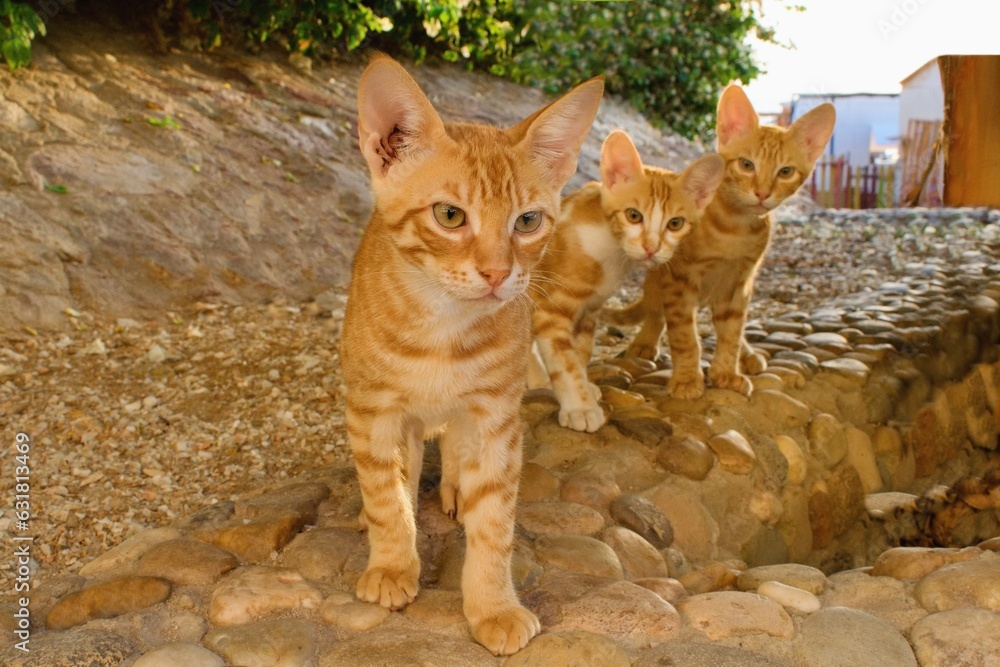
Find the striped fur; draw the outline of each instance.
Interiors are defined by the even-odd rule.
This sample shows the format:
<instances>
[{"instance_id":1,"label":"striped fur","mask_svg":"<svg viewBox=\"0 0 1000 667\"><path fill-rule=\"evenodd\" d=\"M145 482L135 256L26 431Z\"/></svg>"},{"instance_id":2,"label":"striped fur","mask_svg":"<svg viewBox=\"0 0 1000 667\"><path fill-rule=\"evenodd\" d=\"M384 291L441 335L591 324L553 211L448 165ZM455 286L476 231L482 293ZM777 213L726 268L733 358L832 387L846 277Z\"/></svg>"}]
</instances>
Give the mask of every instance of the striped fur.
<instances>
[{"instance_id":1,"label":"striped fur","mask_svg":"<svg viewBox=\"0 0 1000 667\"><path fill-rule=\"evenodd\" d=\"M538 619L518 603L510 576L515 507L521 464L522 426L518 415L530 345L530 302L525 294L532 270L545 249L559 205L559 190L576 169L577 154L595 115L604 86L600 80L589 81L511 129L443 123L415 82L396 61L378 56L363 73L358 93L360 145L371 174L376 206L355 258L341 348L347 392L347 429L358 472L371 550L368 565L357 586L358 598L396 610L412 601L418 590L419 573L414 512L425 438L439 433L444 469L442 503L452 514L461 505L468 545L462 580L464 610L475 638L495 654L511 654L540 630Z\"/></svg>"},{"instance_id":2,"label":"striped fur","mask_svg":"<svg viewBox=\"0 0 1000 667\"><path fill-rule=\"evenodd\" d=\"M529 387L551 384L560 403L559 424L575 430L594 432L606 421L598 402L601 390L587 380L586 367L592 352L597 313L608 297L619 289L626 274L638 263L661 265L670 261L679 243L696 227L707 203L712 199L722 177L724 162L717 154L701 158L680 174L644 164L626 133L616 130L605 140L601 161L602 183L590 183L564 200L554 237L533 278L531 294L535 306L533 320L538 355L529 375Z\"/></svg>"},{"instance_id":3,"label":"striped fur","mask_svg":"<svg viewBox=\"0 0 1000 667\"><path fill-rule=\"evenodd\" d=\"M672 263L648 272L641 305L635 309L643 314L643 325L629 349L631 354L655 359L665 324L674 368L668 390L677 398L696 398L704 393L705 382L700 363L701 347L696 325L697 311L702 304L710 307L717 340L709 374L712 386L751 395L753 382L743 372L758 373L766 367L766 359L751 349L742 334L756 274L770 242L772 223L770 212L796 191L806 179L832 134L835 118L834 106L825 103L804 115L788 129L759 125L758 117L742 89L732 84L722 93L718 113L718 151L726 162L725 177L701 222L680 245ZM628 312L618 315L618 321L628 319Z\"/></svg>"}]
</instances>

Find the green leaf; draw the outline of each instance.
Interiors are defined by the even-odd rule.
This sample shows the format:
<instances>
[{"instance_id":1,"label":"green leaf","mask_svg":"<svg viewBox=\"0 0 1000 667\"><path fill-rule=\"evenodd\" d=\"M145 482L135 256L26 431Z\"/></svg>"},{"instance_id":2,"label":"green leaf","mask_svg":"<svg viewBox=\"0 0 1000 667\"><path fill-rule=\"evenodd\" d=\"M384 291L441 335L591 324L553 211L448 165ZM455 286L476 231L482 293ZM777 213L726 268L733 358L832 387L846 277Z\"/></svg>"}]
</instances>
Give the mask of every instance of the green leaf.
<instances>
[{"instance_id":1,"label":"green leaf","mask_svg":"<svg viewBox=\"0 0 1000 667\"><path fill-rule=\"evenodd\" d=\"M65 185L59 184L53 184L45 183L44 188L49 191L59 194L67 194L68 190Z\"/></svg>"}]
</instances>

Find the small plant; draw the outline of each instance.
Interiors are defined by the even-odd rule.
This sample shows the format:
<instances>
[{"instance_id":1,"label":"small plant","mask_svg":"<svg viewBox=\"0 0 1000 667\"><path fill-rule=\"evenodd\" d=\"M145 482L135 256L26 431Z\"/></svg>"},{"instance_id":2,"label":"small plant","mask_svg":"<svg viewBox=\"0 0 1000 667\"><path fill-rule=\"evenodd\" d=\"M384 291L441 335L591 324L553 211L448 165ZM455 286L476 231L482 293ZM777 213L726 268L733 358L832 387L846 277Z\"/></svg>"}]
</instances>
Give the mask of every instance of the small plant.
<instances>
[{"instance_id":1,"label":"small plant","mask_svg":"<svg viewBox=\"0 0 1000 667\"><path fill-rule=\"evenodd\" d=\"M0 0L0 51L9 66L12 70L30 63L32 42L37 35L45 35L45 26L40 16L29 5L9 0Z\"/></svg>"}]
</instances>

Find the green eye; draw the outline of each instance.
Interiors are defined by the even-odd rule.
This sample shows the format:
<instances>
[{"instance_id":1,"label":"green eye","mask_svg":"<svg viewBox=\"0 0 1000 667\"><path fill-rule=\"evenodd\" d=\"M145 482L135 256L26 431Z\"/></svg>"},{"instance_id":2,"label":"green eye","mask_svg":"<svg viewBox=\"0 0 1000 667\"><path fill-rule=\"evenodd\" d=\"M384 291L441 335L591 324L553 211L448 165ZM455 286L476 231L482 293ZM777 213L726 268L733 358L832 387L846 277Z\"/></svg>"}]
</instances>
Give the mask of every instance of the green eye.
<instances>
[{"instance_id":1,"label":"green eye","mask_svg":"<svg viewBox=\"0 0 1000 667\"><path fill-rule=\"evenodd\" d=\"M443 227L447 229L455 229L464 225L466 221L466 216L463 210L447 203L437 203L432 208L433 214L437 222Z\"/></svg>"},{"instance_id":2,"label":"green eye","mask_svg":"<svg viewBox=\"0 0 1000 667\"><path fill-rule=\"evenodd\" d=\"M538 229L543 220L543 213L539 211L529 211L520 215L515 221L514 228L517 232L524 233L531 233Z\"/></svg>"},{"instance_id":3,"label":"green eye","mask_svg":"<svg viewBox=\"0 0 1000 667\"><path fill-rule=\"evenodd\" d=\"M750 160L745 158L740 158L739 161L740 167L746 171L754 171L755 167L754 163Z\"/></svg>"},{"instance_id":4,"label":"green eye","mask_svg":"<svg viewBox=\"0 0 1000 667\"><path fill-rule=\"evenodd\" d=\"M636 209L632 208L628 208L625 212L626 217L629 222L633 224L639 224L643 222L643 214Z\"/></svg>"},{"instance_id":5,"label":"green eye","mask_svg":"<svg viewBox=\"0 0 1000 667\"><path fill-rule=\"evenodd\" d=\"M781 168L778 172L779 176L786 178L792 176L795 172L795 168L791 166L786 166Z\"/></svg>"},{"instance_id":6,"label":"green eye","mask_svg":"<svg viewBox=\"0 0 1000 667\"><path fill-rule=\"evenodd\" d=\"M684 227L686 220L682 217L674 217L668 221L666 226L669 231L677 231Z\"/></svg>"}]
</instances>

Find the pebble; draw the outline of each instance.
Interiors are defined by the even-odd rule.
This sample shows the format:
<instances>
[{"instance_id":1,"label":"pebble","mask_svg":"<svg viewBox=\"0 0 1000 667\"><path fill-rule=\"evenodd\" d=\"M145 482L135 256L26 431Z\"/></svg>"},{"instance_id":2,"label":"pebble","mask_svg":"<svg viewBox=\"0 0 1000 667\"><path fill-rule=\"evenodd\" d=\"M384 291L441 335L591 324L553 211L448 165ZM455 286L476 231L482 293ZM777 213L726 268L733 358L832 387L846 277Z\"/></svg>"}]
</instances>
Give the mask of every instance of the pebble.
<instances>
[{"instance_id":1,"label":"pebble","mask_svg":"<svg viewBox=\"0 0 1000 667\"><path fill-rule=\"evenodd\" d=\"M664 440L659 446L657 452L657 461L666 471L697 481L704 480L712 469L715 462L715 458L712 452L704 442L690 436L672 436ZM753 380L756 384L757 377Z\"/></svg>"},{"instance_id":2,"label":"pebble","mask_svg":"<svg viewBox=\"0 0 1000 667\"><path fill-rule=\"evenodd\" d=\"M220 656L196 644L186 643L176 643L160 646L146 653L135 662L133 667L178 667L182 665L186 667L224 667L227 663Z\"/></svg>"},{"instance_id":3,"label":"pebble","mask_svg":"<svg viewBox=\"0 0 1000 667\"><path fill-rule=\"evenodd\" d=\"M673 434L673 429L669 422L665 421L660 413L653 408L647 407L634 407L629 411L621 409L612 414L610 421L622 434L640 441L647 446L656 446Z\"/></svg>"},{"instance_id":4,"label":"pebble","mask_svg":"<svg viewBox=\"0 0 1000 667\"><path fill-rule=\"evenodd\" d=\"M755 391L750 400L751 407L758 411L761 418L772 424L775 433L787 433L803 426L810 421L812 412L809 407L802 402L784 393L769 390Z\"/></svg>"},{"instance_id":5,"label":"pebble","mask_svg":"<svg viewBox=\"0 0 1000 667\"><path fill-rule=\"evenodd\" d=\"M153 547L161 543L180 538L182 534L175 528L152 528L138 533L80 568L80 575L87 577L97 577L131 571L140 558Z\"/></svg>"},{"instance_id":6,"label":"pebble","mask_svg":"<svg viewBox=\"0 0 1000 667\"><path fill-rule=\"evenodd\" d=\"M621 581L593 590L576 601L563 606L562 619L556 629L573 629L600 633L618 640L633 648L676 635L680 627L680 618L674 607L654 592L630 582Z\"/></svg>"},{"instance_id":7,"label":"pebble","mask_svg":"<svg viewBox=\"0 0 1000 667\"><path fill-rule=\"evenodd\" d=\"M317 528L298 534L282 552L282 564L296 571L308 580L331 582L339 579L350 556L361 547L365 540L359 531L346 528Z\"/></svg>"},{"instance_id":8,"label":"pebble","mask_svg":"<svg viewBox=\"0 0 1000 667\"><path fill-rule=\"evenodd\" d=\"M645 578L635 579L631 582L650 590L672 604L687 596L687 591L681 582L676 579L668 577L662 577L658 578Z\"/></svg>"},{"instance_id":9,"label":"pebble","mask_svg":"<svg viewBox=\"0 0 1000 667\"><path fill-rule=\"evenodd\" d=\"M826 575L818 569L810 566L796 563L785 563L755 567L748 569L741 573L737 581L738 588L743 591L754 591L765 582L774 581L803 590L815 595L820 595L825 591L828 581Z\"/></svg>"},{"instance_id":10,"label":"pebble","mask_svg":"<svg viewBox=\"0 0 1000 667\"><path fill-rule=\"evenodd\" d=\"M785 458L787 463L787 474L789 483L800 487L805 482L808 471L808 463L800 445L791 436L783 435L777 435L774 439L775 443L781 453Z\"/></svg>"},{"instance_id":11,"label":"pebble","mask_svg":"<svg viewBox=\"0 0 1000 667\"><path fill-rule=\"evenodd\" d=\"M541 536L535 543L535 552L539 560L546 564L570 572L614 579L624 579L623 567L613 549L606 544L594 538L580 535L556 535L554 536Z\"/></svg>"},{"instance_id":12,"label":"pebble","mask_svg":"<svg viewBox=\"0 0 1000 667\"><path fill-rule=\"evenodd\" d=\"M622 566L625 579L632 580L653 577L668 577L668 570L661 554L655 547L638 534L627 528L619 526L613 526L604 530L601 534L600 539L614 550Z\"/></svg>"},{"instance_id":13,"label":"pebble","mask_svg":"<svg viewBox=\"0 0 1000 667\"><path fill-rule=\"evenodd\" d=\"M204 642L207 647L225 657L229 664L250 667L267 667L279 665L283 667L307 667L313 664L316 639L316 625L308 620L290 619L265 620L236 626L216 628L205 635Z\"/></svg>"},{"instance_id":14,"label":"pebble","mask_svg":"<svg viewBox=\"0 0 1000 667\"><path fill-rule=\"evenodd\" d=\"M914 595L920 604L931 613L971 606L1000 612L1000 557L992 552L987 552L982 556L975 559L943 566L924 577L916 584Z\"/></svg>"},{"instance_id":15,"label":"pebble","mask_svg":"<svg viewBox=\"0 0 1000 667\"><path fill-rule=\"evenodd\" d=\"M825 607L848 607L862 611L882 619L894 626L899 632L907 633L914 623L925 617L927 613L910 594L906 585L899 580L884 576L872 576L862 571L848 571L830 575L828 589L821 595L821 601Z\"/></svg>"},{"instance_id":16,"label":"pebble","mask_svg":"<svg viewBox=\"0 0 1000 667\"><path fill-rule=\"evenodd\" d=\"M60 630L84 624L94 619L109 618L130 612L137 611L166 600L171 592L171 582L161 578L129 575L98 583L63 597L51 608L46 619L46 626L52 630Z\"/></svg>"},{"instance_id":17,"label":"pebble","mask_svg":"<svg viewBox=\"0 0 1000 667\"><path fill-rule=\"evenodd\" d=\"M436 632L448 632L457 634L464 637L471 637L463 611L461 593L457 591L426 589L421 591L414 601L403 610L404 616Z\"/></svg>"},{"instance_id":18,"label":"pebble","mask_svg":"<svg viewBox=\"0 0 1000 667\"><path fill-rule=\"evenodd\" d=\"M679 602L677 608L686 623L705 635L708 639L715 640L757 634L764 634L790 640L795 634L795 624L781 605L761 595L745 592L721 591L695 595Z\"/></svg>"},{"instance_id":19,"label":"pebble","mask_svg":"<svg viewBox=\"0 0 1000 667\"><path fill-rule=\"evenodd\" d=\"M293 513L297 514L306 523L315 523L318 505L330 495L330 489L326 484L311 482L313 483L292 483L255 497L236 500L234 509L236 518L242 520Z\"/></svg>"},{"instance_id":20,"label":"pebble","mask_svg":"<svg viewBox=\"0 0 1000 667\"><path fill-rule=\"evenodd\" d=\"M347 593L333 593L325 600L320 609L320 616L325 622L338 629L349 632L363 632L373 629L387 620L390 614L390 610L379 605L362 602L356 599L354 595Z\"/></svg>"},{"instance_id":21,"label":"pebble","mask_svg":"<svg viewBox=\"0 0 1000 667\"><path fill-rule=\"evenodd\" d=\"M606 511L610 503L621 494L621 489L610 474L603 474L588 470L576 473L566 478L559 490L559 496L563 501L583 505L601 512Z\"/></svg>"},{"instance_id":22,"label":"pebble","mask_svg":"<svg viewBox=\"0 0 1000 667\"><path fill-rule=\"evenodd\" d=\"M735 585L739 573L727 564L715 562L679 576L679 581L690 594L695 595L731 588Z\"/></svg>"},{"instance_id":23,"label":"pebble","mask_svg":"<svg viewBox=\"0 0 1000 667\"><path fill-rule=\"evenodd\" d=\"M768 581L763 583L757 588L756 592L776 602L786 608L802 614L809 614L819 610L821 606L821 602L817 596L807 591L775 581Z\"/></svg>"},{"instance_id":24,"label":"pebble","mask_svg":"<svg viewBox=\"0 0 1000 667\"><path fill-rule=\"evenodd\" d=\"M630 667L631 663L625 650L614 641L600 634L578 630L560 630L545 633L534 639L523 649L506 660L503 667L530 667L543 666L576 667Z\"/></svg>"},{"instance_id":25,"label":"pebble","mask_svg":"<svg viewBox=\"0 0 1000 667\"><path fill-rule=\"evenodd\" d=\"M800 650L805 664L811 667L855 667L859 665L891 665L895 667L917 667L917 662L909 643L892 625L878 618L860 611L839 607L825 608L810 615L802 622Z\"/></svg>"},{"instance_id":26,"label":"pebble","mask_svg":"<svg viewBox=\"0 0 1000 667\"><path fill-rule=\"evenodd\" d=\"M206 585L215 582L220 576L236 567L239 561L234 554L209 544L195 540L183 538L157 544L144 554L135 567L136 574L161 577L180 585Z\"/></svg>"},{"instance_id":27,"label":"pebble","mask_svg":"<svg viewBox=\"0 0 1000 667\"><path fill-rule=\"evenodd\" d=\"M560 486L559 478L546 468L528 461L522 468L519 490L519 501L524 503L551 500L555 499L559 496Z\"/></svg>"},{"instance_id":28,"label":"pebble","mask_svg":"<svg viewBox=\"0 0 1000 667\"><path fill-rule=\"evenodd\" d=\"M548 502L525 503L519 506L517 513L517 523L529 532L540 535L595 535L604 528L605 522L600 512L581 504L569 502L556 501Z\"/></svg>"},{"instance_id":29,"label":"pebble","mask_svg":"<svg viewBox=\"0 0 1000 667\"><path fill-rule=\"evenodd\" d=\"M910 638L920 667L995 667L1000 664L1000 613L977 608L965 607L929 615L917 622L910 631Z\"/></svg>"},{"instance_id":30,"label":"pebble","mask_svg":"<svg viewBox=\"0 0 1000 667\"><path fill-rule=\"evenodd\" d=\"M880 554L873 565L872 575L877 576L888 576L898 579L919 579L946 565L970 560L980 555L981 550L973 547L962 549L932 548L915 547L895 547Z\"/></svg>"},{"instance_id":31,"label":"pebble","mask_svg":"<svg viewBox=\"0 0 1000 667\"><path fill-rule=\"evenodd\" d=\"M252 563L263 563L271 561L271 555L283 548L303 526L305 522L303 516L296 512L287 512L276 516L268 515L249 520L235 520L222 526L200 529L188 534L192 538L203 541L235 554L245 561Z\"/></svg>"},{"instance_id":32,"label":"pebble","mask_svg":"<svg viewBox=\"0 0 1000 667\"><path fill-rule=\"evenodd\" d=\"M613 519L624 527L633 531L654 547L659 550L668 547L672 544L674 535L672 526L669 520L658 507L645 497L634 494L626 494L617 498L611 503L610 512Z\"/></svg>"},{"instance_id":33,"label":"pebble","mask_svg":"<svg viewBox=\"0 0 1000 667\"><path fill-rule=\"evenodd\" d=\"M216 586L212 592L208 610L209 619L216 625L227 626L247 623L261 617L278 611L297 609L317 609L323 600L319 591L306 582L300 574L291 570L257 566L250 566L238 569L226 575Z\"/></svg>"},{"instance_id":34,"label":"pebble","mask_svg":"<svg viewBox=\"0 0 1000 667\"><path fill-rule=\"evenodd\" d=\"M735 430L728 430L709 439L708 445L718 457L720 466L728 472L741 475L749 474L754 468L757 461L756 454L748 441L742 434Z\"/></svg>"}]
</instances>

